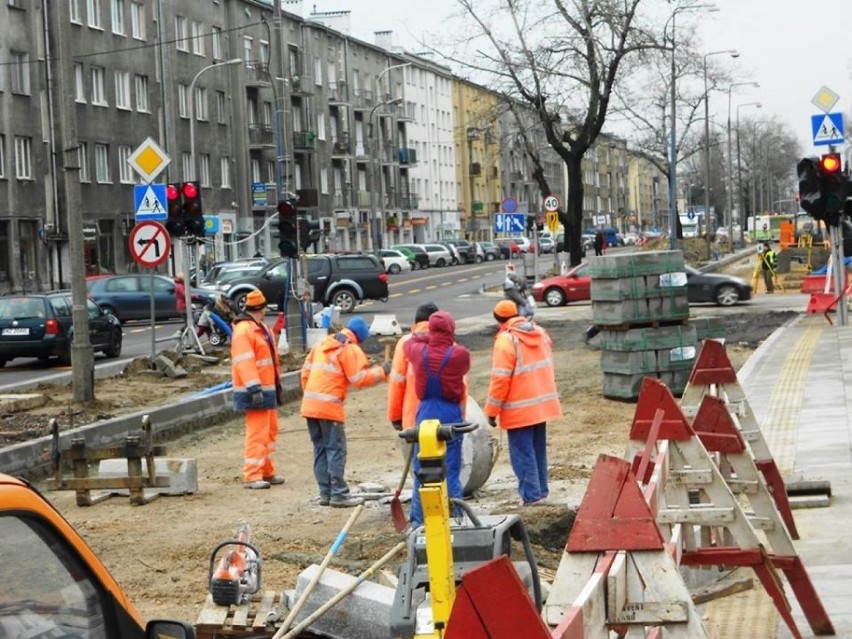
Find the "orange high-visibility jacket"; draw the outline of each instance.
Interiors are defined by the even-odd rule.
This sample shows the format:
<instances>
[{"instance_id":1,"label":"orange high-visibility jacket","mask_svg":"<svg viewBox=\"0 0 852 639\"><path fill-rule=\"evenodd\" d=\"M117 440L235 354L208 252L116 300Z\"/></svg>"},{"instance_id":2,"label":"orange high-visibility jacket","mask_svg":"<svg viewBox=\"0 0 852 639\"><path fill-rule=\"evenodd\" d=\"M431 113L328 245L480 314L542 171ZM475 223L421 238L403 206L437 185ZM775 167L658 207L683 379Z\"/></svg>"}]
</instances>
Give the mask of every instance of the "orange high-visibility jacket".
<instances>
[{"instance_id":1,"label":"orange high-visibility jacket","mask_svg":"<svg viewBox=\"0 0 852 639\"><path fill-rule=\"evenodd\" d=\"M537 424L561 417L562 413L556 385L552 351L552 342L545 330L522 317L516 317L506 321L495 339L492 358L492 371L484 413L489 417L498 417L499 426L504 429L518 428Z\"/></svg>"},{"instance_id":2,"label":"orange high-visibility jacket","mask_svg":"<svg viewBox=\"0 0 852 639\"><path fill-rule=\"evenodd\" d=\"M382 366L376 365L370 367L366 356L358 344L357 339L349 329L343 330L326 338L310 351L301 370L301 383L303 394L300 413L302 417L327 420L339 422L345 422L344 404L349 384L360 388L371 386L386 379Z\"/></svg>"},{"instance_id":3,"label":"orange high-visibility jacket","mask_svg":"<svg viewBox=\"0 0 852 639\"><path fill-rule=\"evenodd\" d=\"M404 352L404 344L416 334L423 335L428 334L428 320L415 323L411 328L410 334L404 336L397 342L394 353L391 372L388 377L388 397L387 414L389 422L401 421L403 430L411 428L415 425L415 416L420 403L415 391L414 374L410 363Z\"/></svg>"},{"instance_id":4,"label":"orange high-visibility jacket","mask_svg":"<svg viewBox=\"0 0 852 639\"><path fill-rule=\"evenodd\" d=\"M272 346L275 342L270 330L265 324L257 322L247 315L240 315L234 324L231 347L233 393L233 402L235 410L245 410L255 408L272 409L277 407L276 386L279 382L280 368L277 349ZM258 389L262 391L264 400L262 407L253 407L251 403L251 392Z\"/></svg>"}]
</instances>

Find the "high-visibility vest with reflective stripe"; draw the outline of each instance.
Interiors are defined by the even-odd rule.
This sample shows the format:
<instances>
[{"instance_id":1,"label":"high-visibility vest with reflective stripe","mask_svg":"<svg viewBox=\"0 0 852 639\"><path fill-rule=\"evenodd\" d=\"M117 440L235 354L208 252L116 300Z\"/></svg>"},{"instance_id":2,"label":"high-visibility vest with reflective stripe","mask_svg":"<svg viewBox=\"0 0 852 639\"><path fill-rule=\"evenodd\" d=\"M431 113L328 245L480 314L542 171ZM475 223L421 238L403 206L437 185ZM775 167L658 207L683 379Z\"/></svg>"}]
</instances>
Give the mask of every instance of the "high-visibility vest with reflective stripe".
<instances>
[{"instance_id":1,"label":"high-visibility vest with reflective stripe","mask_svg":"<svg viewBox=\"0 0 852 639\"><path fill-rule=\"evenodd\" d=\"M391 372L388 378L388 397L387 414L389 422L401 421L403 429L412 428L415 424L415 417L419 404L419 400L416 394L413 369L403 350L404 344L416 334L428 334L428 321L414 323L411 329L411 333L402 337L397 343L394 352Z\"/></svg>"},{"instance_id":2,"label":"high-visibility vest with reflective stripe","mask_svg":"<svg viewBox=\"0 0 852 639\"><path fill-rule=\"evenodd\" d=\"M492 358L492 371L484 413L490 417L497 417L500 428L509 429L529 426L559 418L562 414L555 378L551 339L542 328L518 316L508 321L506 326L500 331L495 339ZM516 334L522 331L539 331L540 338L534 347L527 344Z\"/></svg>"},{"instance_id":3,"label":"high-visibility vest with reflective stripe","mask_svg":"<svg viewBox=\"0 0 852 639\"><path fill-rule=\"evenodd\" d=\"M265 324L257 322L250 318L241 318L235 322L232 336L231 351L233 394L234 409L243 410L254 408L277 408L276 385L279 380L279 364L277 350L271 346L275 343L270 330ZM252 406L248 388L258 388L263 392L264 401L262 407Z\"/></svg>"},{"instance_id":4,"label":"high-visibility vest with reflective stripe","mask_svg":"<svg viewBox=\"0 0 852 639\"><path fill-rule=\"evenodd\" d=\"M354 336L347 328L339 333L327 337L310 351L302 368L300 381L303 391L300 415L303 417L341 422L345 422L344 404L349 386L368 387L384 380L386 376L381 366L369 366L367 358Z\"/></svg>"}]
</instances>

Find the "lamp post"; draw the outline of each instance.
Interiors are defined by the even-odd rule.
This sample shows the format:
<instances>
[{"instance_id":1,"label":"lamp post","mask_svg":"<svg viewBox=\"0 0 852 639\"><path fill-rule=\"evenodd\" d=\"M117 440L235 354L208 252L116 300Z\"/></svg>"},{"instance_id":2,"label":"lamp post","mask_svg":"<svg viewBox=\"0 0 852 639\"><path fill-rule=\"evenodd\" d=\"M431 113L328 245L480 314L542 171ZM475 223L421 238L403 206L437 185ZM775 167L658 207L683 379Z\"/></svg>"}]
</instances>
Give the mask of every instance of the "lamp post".
<instances>
[{"instance_id":1,"label":"lamp post","mask_svg":"<svg viewBox=\"0 0 852 639\"><path fill-rule=\"evenodd\" d=\"M731 102L732 90L738 86L751 86L759 89L760 85L756 82L741 82L729 84L728 91L727 130L727 180L728 184L727 195L728 236L729 240L730 252L734 253L733 222L733 184L731 122Z\"/></svg>"},{"instance_id":2,"label":"lamp post","mask_svg":"<svg viewBox=\"0 0 852 639\"><path fill-rule=\"evenodd\" d=\"M371 167L371 187L370 192L371 198L371 216L370 225L371 229L370 238L371 249L374 250L382 248L381 234L382 230L382 226L378 221L379 212L378 209L378 191L377 184L380 174L377 170L377 166L380 160L380 154L378 150L378 144L374 144L373 128L374 124L373 119L375 113L378 108L389 105L395 105L402 102L402 98L396 98L391 100L378 103L371 108L368 118L368 136L370 145Z\"/></svg>"},{"instance_id":3,"label":"lamp post","mask_svg":"<svg viewBox=\"0 0 852 639\"><path fill-rule=\"evenodd\" d=\"M710 51L703 56L704 101L705 111L705 137L704 160L704 176L705 180L704 193L704 210L705 232L707 246L708 258L710 253L710 198L709 194L710 174L710 151L709 128L709 91L707 77L707 58L716 55L730 54L731 58L736 58L740 55L738 51L734 49Z\"/></svg>"},{"instance_id":4,"label":"lamp post","mask_svg":"<svg viewBox=\"0 0 852 639\"><path fill-rule=\"evenodd\" d=\"M757 108L762 108L761 102L750 102L737 105L736 112L736 138L737 170L737 201L740 214L740 245L744 246L744 231L746 219L745 216L745 209L743 200L742 185L741 155L740 150L740 137L739 116L740 108L750 106L754 106Z\"/></svg>"},{"instance_id":5,"label":"lamp post","mask_svg":"<svg viewBox=\"0 0 852 639\"><path fill-rule=\"evenodd\" d=\"M676 132L676 31L675 27L676 15L682 11L704 9L711 13L720 10L712 4L700 4L675 7L669 19L672 28L671 39L672 43L671 50L671 103L670 108L671 112L669 173L670 235L669 248L674 250L677 232L676 181L677 159ZM664 27L664 34L668 23Z\"/></svg>"}]
</instances>

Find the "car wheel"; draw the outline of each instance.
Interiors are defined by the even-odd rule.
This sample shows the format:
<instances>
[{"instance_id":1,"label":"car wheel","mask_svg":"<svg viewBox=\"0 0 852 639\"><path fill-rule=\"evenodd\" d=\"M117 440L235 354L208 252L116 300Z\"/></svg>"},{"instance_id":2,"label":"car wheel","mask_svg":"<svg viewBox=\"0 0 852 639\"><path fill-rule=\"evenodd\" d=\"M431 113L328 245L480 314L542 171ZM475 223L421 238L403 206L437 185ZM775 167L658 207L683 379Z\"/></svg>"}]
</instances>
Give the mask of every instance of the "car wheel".
<instances>
[{"instance_id":1,"label":"car wheel","mask_svg":"<svg viewBox=\"0 0 852 639\"><path fill-rule=\"evenodd\" d=\"M490 253L486 254L486 261L494 261L495 259L495 258L494 254Z\"/></svg>"},{"instance_id":2,"label":"car wheel","mask_svg":"<svg viewBox=\"0 0 852 639\"><path fill-rule=\"evenodd\" d=\"M120 328L113 331L108 347L103 351L108 358L116 358L120 356L122 349L123 336Z\"/></svg>"},{"instance_id":3,"label":"car wheel","mask_svg":"<svg viewBox=\"0 0 852 639\"><path fill-rule=\"evenodd\" d=\"M412 263L412 270L416 270L415 271L420 269L420 265L419 262L416 261Z\"/></svg>"},{"instance_id":4,"label":"car wheel","mask_svg":"<svg viewBox=\"0 0 852 639\"><path fill-rule=\"evenodd\" d=\"M210 345L215 346L221 346L224 342L224 336L220 334L214 330L210 335L208 340Z\"/></svg>"},{"instance_id":5,"label":"car wheel","mask_svg":"<svg viewBox=\"0 0 852 639\"><path fill-rule=\"evenodd\" d=\"M341 312L345 314L352 313L355 307L357 300L355 293L350 288L341 288L336 291L330 300L330 304L339 307Z\"/></svg>"},{"instance_id":6,"label":"car wheel","mask_svg":"<svg viewBox=\"0 0 852 639\"><path fill-rule=\"evenodd\" d=\"M388 272L391 274L399 274L401 271L401 267L397 264L393 263L395 264L391 264L388 268Z\"/></svg>"},{"instance_id":7,"label":"car wheel","mask_svg":"<svg viewBox=\"0 0 852 639\"><path fill-rule=\"evenodd\" d=\"M232 298L232 303L235 308L241 313L245 312L245 308L247 293L241 293Z\"/></svg>"},{"instance_id":8,"label":"car wheel","mask_svg":"<svg viewBox=\"0 0 852 639\"><path fill-rule=\"evenodd\" d=\"M478 264L482 263L483 259L481 255L477 255L475 258L475 263Z\"/></svg>"},{"instance_id":9,"label":"car wheel","mask_svg":"<svg viewBox=\"0 0 852 639\"><path fill-rule=\"evenodd\" d=\"M446 261L443 259L445 258L438 258L436 262L436 266L438 267L442 267L446 266Z\"/></svg>"},{"instance_id":10,"label":"car wheel","mask_svg":"<svg viewBox=\"0 0 852 639\"><path fill-rule=\"evenodd\" d=\"M740 295L735 285L727 284L723 284L718 287L715 292L715 299L717 304L721 306L732 306L738 303L740 299Z\"/></svg>"},{"instance_id":11,"label":"car wheel","mask_svg":"<svg viewBox=\"0 0 852 639\"><path fill-rule=\"evenodd\" d=\"M560 306L566 304L566 297L563 291L556 287L551 287L546 290L543 298L547 306L552 307Z\"/></svg>"},{"instance_id":12,"label":"car wheel","mask_svg":"<svg viewBox=\"0 0 852 639\"><path fill-rule=\"evenodd\" d=\"M0 368L3 368L5 365L7 361L8 360L4 359L0 358Z\"/></svg>"}]
</instances>

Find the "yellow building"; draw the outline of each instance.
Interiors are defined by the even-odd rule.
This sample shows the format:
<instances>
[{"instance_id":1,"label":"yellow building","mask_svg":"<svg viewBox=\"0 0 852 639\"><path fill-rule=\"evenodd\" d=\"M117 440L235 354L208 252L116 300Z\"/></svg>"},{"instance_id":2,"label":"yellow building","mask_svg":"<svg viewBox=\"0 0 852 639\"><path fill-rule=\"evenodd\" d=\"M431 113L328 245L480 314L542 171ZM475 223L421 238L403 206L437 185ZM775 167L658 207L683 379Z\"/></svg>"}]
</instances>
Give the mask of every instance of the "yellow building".
<instances>
[{"instance_id":1,"label":"yellow building","mask_svg":"<svg viewBox=\"0 0 852 639\"><path fill-rule=\"evenodd\" d=\"M498 109L498 97L496 93L455 76L452 85L454 140L456 163L456 191L461 220L462 234L469 239L486 240L492 238L493 214L499 211L502 198L501 163L499 144L501 137Z\"/></svg>"}]
</instances>

